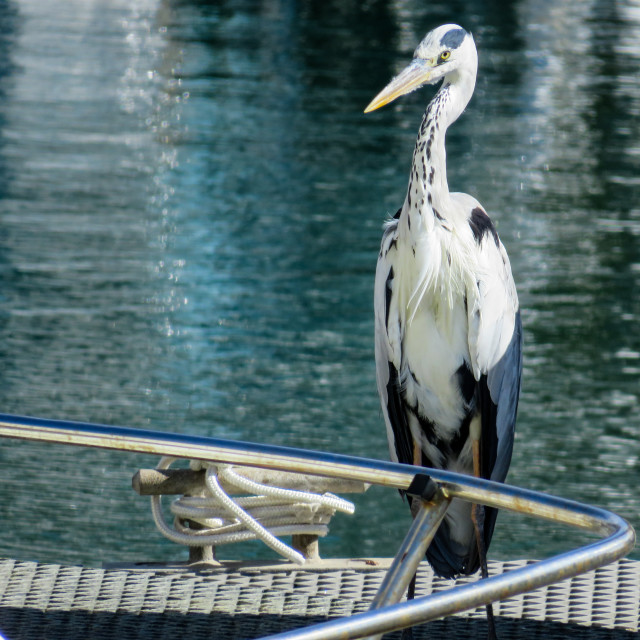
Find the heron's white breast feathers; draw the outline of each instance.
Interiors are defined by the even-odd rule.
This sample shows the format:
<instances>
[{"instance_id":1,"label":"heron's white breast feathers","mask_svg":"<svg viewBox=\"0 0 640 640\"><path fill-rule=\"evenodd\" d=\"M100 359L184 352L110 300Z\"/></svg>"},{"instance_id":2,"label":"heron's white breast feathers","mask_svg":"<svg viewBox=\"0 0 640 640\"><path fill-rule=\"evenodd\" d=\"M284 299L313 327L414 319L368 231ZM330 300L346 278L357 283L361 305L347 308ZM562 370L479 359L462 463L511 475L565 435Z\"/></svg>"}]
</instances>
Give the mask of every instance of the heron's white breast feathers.
<instances>
[{"instance_id":1,"label":"heron's white breast feathers","mask_svg":"<svg viewBox=\"0 0 640 640\"><path fill-rule=\"evenodd\" d=\"M398 248L398 271L401 275L401 281L397 284L401 289L399 293L408 312L407 322L411 324L420 308L428 307L441 324L443 329L450 323L452 310L465 298L467 290L474 283L473 275L478 269L476 258L468 238L458 233L456 228L446 229L440 224L434 226L430 232L414 237L410 252L406 246Z\"/></svg>"},{"instance_id":2,"label":"heron's white breast feathers","mask_svg":"<svg viewBox=\"0 0 640 640\"><path fill-rule=\"evenodd\" d=\"M376 329L376 354L378 386L384 402L389 374L387 365L390 361L396 369L406 402L432 421L437 435L445 439L458 429L465 411L455 374L468 356L467 312L464 303L465 292L463 267L453 257L461 254L451 249L451 260L447 259L448 245L442 246L424 236L421 246L409 247L398 236L397 225L393 224L386 229L376 273L375 294ZM413 431L414 439L419 432L418 425Z\"/></svg>"},{"instance_id":3,"label":"heron's white breast feathers","mask_svg":"<svg viewBox=\"0 0 640 640\"><path fill-rule=\"evenodd\" d=\"M461 400L459 386L455 377L456 371L461 367L468 356L467 337L467 320L464 308L461 304L446 310L446 314L436 315L431 308L423 306L415 313L411 322L406 325L403 337L403 356L400 377L407 401L410 405L419 409L421 414L429 417L438 436L446 438L450 432L458 429L465 412L464 404Z\"/></svg>"}]
</instances>

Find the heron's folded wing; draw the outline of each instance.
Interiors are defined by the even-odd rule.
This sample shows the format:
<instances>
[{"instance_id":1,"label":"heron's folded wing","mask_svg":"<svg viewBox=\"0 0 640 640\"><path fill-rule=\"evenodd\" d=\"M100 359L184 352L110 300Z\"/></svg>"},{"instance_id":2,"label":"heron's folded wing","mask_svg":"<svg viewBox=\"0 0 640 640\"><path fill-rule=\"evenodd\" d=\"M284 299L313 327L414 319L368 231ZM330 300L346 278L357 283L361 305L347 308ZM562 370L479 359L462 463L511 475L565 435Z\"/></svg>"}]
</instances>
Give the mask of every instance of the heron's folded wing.
<instances>
[{"instance_id":1,"label":"heron's folded wing","mask_svg":"<svg viewBox=\"0 0 640 640\"><path fill-rule=\"evenodd\" d=\"M402 395L400 379L402 331L393 294L394 277L393 260L396 253L395 244L397 229L397 220L393 220L388 225L383 236L381 249L376 271L374 295L376 376L381 405L386 425L391 458L395 461L411 464L413 460L413 448L411 435L407 419L406 409Z\"/></svg>"},{"instance_id":2,"label":"heron's folded wing","mask_svg":"<svg viewBox=\"0 0 640 640\"><path fill-rule=\"evenodd\" d=\"M483 476L498 481L504 481L510 464L522 373L522 328L518 300L508 257L502 244L494 232L481 238L479 258L480 270L475 290L468 293L469 349L474 375L479 382L477 398L482 417Z\"/></svg>"}]
</instances>

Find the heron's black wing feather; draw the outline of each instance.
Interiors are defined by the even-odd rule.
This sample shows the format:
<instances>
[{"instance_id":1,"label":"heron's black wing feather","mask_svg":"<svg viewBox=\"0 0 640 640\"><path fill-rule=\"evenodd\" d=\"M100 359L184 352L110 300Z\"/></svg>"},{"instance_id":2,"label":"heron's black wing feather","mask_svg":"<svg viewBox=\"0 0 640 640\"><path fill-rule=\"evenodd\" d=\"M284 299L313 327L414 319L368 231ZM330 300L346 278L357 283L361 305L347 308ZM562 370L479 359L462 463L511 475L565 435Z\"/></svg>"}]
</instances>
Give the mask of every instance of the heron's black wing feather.
<instances>
[{"instance_id":1,"label":"heron's black wing feather","mask_svg":"<svg viewBox=\"0 0 640 640\"><path fill-rule=\"evenodd\" d=\"M483 428L482 439L488 444L483 453L483 477L500 482L505 480L510 464L512 454L522 371L522 327L520 311L516 311L513 333L509 345L501 359L488 371L485 382L486 390L480 406L483 414Z\"/></svg>"},{"instance_id":2,"label":"heron's black wing feather","mask_svg":"<svg viewBox=\"0 0 640 640\"><path fill-rule=\"evenodd\" d=\"M393 430L395 448L399 463L413 464L413 445L412 438L408 422L405 402L401 394L401 389L398 372L393 363L389 361L389 379L387 383L387 411L388 419Z\"/></svg>"}]
</instances>

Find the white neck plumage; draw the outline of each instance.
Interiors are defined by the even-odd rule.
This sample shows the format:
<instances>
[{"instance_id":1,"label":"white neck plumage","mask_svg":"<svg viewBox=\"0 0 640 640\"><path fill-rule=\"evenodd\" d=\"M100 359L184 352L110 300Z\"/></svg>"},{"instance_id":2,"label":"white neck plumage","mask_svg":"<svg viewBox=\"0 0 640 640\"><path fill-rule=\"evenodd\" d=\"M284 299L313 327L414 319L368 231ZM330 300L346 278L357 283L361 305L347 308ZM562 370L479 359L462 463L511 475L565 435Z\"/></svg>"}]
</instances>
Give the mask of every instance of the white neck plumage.
<instances>
[{"instance_id":1,"label":"white neck plumage","mask_svg":"<svg viewBox=\"0 0 640 640\"><path fill-rule=\"evenodd\" d=\"M447 180L445 138L447 129L461 114L471 98L475 85L476 65L472 65L473 71L457 71L446 76L441 87L429 105L423 117L415 147L409 183L402 216L405 221L406 231L412 233L431 230L435 224L447 225L446 211L451 211L450 198Z\"/></svg>"}]
</instances>

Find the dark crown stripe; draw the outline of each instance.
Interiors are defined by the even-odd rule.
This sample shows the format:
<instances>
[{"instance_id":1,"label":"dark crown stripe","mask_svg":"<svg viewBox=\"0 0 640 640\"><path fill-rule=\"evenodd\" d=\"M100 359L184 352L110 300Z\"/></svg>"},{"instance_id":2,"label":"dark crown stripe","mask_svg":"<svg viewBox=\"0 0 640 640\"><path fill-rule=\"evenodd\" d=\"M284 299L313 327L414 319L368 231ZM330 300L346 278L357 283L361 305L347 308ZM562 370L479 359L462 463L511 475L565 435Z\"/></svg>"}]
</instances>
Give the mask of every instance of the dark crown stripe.
<instances>
[{"instance_id":1,"label":"dark crown stripe","mask_svg":"<svg viewBox=\"0 0 640 640\"><path fill-rule=\"evenodd\" d=\"M440 42L442 46L452 49L459 47L466 35L466 31L461 28L457 28L449 31L442 37Z\"/></svg>"}]
</instances>

